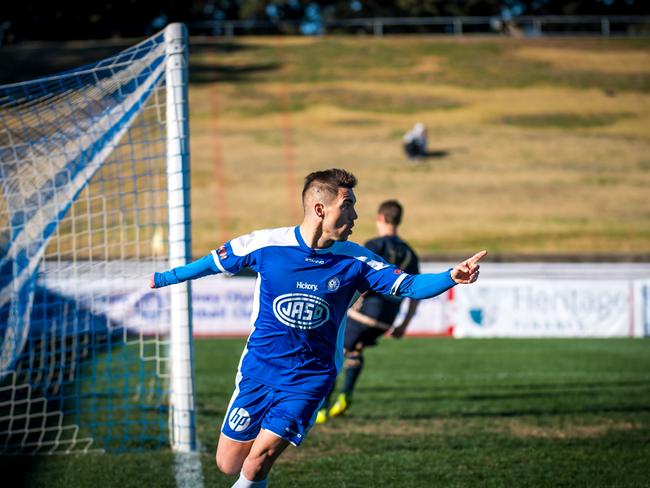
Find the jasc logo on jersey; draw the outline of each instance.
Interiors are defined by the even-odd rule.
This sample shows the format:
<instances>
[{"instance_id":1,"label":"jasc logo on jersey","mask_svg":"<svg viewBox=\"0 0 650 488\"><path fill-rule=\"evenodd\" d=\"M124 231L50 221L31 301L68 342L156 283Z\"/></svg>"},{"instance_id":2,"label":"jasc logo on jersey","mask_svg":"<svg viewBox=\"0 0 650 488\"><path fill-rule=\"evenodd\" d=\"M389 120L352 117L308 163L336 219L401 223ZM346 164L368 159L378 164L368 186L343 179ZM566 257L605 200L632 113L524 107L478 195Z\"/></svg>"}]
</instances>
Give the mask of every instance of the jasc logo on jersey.
<instances>
[{"instance_id":1,"label":"jasc logo on jersey","mask_svg":"<svg viewBox=\"0 0 650 488\"><path fill-rule=\"evenodd\" d=\"M228 418L228 422L229 426L232 430L236 432L240 432L246 429L249 425L251 420L250 415L244 408L233 408Z\"/></svg>"},{"instance_id":2,"label":"jasc logo on jersey","mask_svg":"<svg viewBox=\"0 0 650 488\"><path fill-rule=\"evenodd\" d=\"M282 323L293 328L306 329L313 329L319 327L328 321L330 316L330 311L328 303L321 298L313 295L301 293L290 293L276 297L273 303L273 312L277 319Z\"/></svg>"}]
</instances>

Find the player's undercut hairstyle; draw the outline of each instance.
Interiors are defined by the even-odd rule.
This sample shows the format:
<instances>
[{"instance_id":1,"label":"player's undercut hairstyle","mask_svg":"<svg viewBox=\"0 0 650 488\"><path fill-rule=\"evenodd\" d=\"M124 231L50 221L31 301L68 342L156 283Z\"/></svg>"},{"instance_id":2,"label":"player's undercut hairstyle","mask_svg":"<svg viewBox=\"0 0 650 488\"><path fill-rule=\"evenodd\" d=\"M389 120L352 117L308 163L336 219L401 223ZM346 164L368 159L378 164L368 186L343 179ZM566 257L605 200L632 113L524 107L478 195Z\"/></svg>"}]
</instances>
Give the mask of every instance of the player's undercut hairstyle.
<instances>
[{"instance_id":1,"label":"player's undercut hairstyle","mask_svg":"<svg viewBox=\"0 0 650 488\"><path fill-rule=\"evenodd\" d=\"M305 202L306 196L309 190L313 188L317 190L317 192L326 194L332 198L338 195L339 188L346 188L351 189L355 187L357 183L356 177L351 173L345 170L336 168L313 172L306 176L302 194L302 201Z\"/></svg>"},{"instance_id":2,"label":"player's undercut hairstyle","mask_svg":"<svg viewBox=\"0 0 650 488\"><path fill-rule=\"evenodd\" d=\"M401 204L396 200L388 200L381 203L378 210L378 214L380 214L383 216L386 223L394 225L399 225L401 222L403 212L403 208Z\"/></svg>"}]
</instances>

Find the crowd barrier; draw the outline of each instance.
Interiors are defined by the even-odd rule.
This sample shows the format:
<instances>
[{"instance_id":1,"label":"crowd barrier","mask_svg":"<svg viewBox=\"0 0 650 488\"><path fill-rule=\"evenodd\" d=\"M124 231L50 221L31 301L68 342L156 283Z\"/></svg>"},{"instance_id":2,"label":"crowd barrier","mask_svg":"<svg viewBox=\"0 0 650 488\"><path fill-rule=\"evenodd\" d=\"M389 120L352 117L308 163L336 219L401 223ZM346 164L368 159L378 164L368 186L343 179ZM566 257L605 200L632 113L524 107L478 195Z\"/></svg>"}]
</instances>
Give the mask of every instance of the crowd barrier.
<instances>
[{"instance_id":1,"label":"crowd barrier","mask_svg":"<svg viewBox=\"0 0 650 488\"><path fill-rule=\"evenodd\" d=\"M408 335L470 337L650 337L650 264L601 264L487 263L482 266L480 281L470 286L457 286L438 297L422 301L408 330ZM154 290L148 288L146 275L140 281L126 282L118 277L115 282L98 281L83 273L63 278L61 273L56 273L57 279L45 279L42 284L52 292L83 302L86 291L92 288L103 288L105 301L88 303L94 313L105 315L109 320L146 334L167 333L168 327L166 311L169 307L169 288ZM194 336L246 336L249 332L256 278L217 275L192 282ZM450 268L449 263L425 263L422 272L437 272Z\"/></svg>"}]
</instances>

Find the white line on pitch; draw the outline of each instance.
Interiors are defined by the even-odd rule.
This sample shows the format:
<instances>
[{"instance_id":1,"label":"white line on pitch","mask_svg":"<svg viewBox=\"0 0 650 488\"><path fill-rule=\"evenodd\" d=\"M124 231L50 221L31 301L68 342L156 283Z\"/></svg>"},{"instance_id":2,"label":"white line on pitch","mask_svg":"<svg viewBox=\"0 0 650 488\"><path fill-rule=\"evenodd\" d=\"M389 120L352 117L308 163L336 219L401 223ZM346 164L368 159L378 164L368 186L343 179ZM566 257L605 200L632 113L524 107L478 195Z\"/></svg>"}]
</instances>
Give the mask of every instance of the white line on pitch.
<instances>
[{"instance_id":1,"label":"white line on pitch","mask_svg":"<svg viewBox=\"0 0 650 488\"><path fill-rule=\"evenodd\" d=\"M204 481L199 451L187 453L177 452L175 454L174 467L174 472L177 488L203 488L204 484Z\"/></svg>"}]
</instances>

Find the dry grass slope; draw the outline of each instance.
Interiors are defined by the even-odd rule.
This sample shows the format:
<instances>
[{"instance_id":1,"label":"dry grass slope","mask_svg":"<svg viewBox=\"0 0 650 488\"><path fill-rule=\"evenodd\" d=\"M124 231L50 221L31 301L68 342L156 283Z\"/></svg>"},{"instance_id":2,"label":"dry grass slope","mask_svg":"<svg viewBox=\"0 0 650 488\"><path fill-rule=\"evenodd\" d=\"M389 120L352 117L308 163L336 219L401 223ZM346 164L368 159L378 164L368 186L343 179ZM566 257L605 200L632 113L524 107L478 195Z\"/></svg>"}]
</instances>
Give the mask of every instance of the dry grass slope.
<instances>
[{"instance_id":1,"label":"dry grass slope","mask_svg":"<svg viewBox=\"0 0 650 488\"><path fill-rule=\"evenodd\" d=\"M374 233L373 214L380 200L397 197L407 206L403 232L423 254L462 253L485 247L496 253L645 253L650 251L650 74L647 70L650 42L613 40L471 40L457 41L409 37L396 39L335 38L313 40L243 39L231 44L197 42L192 61L191 111L192 136L194 249L200 255L216 245L219 239L262 227L292 225L300 210L298 198L302 177L311 170L336 166L345 167L357 174L360 221L352 238L361 242ZM405 159L401 150L401 134L417 120L429 126L430 148L435 154L419 165ZM223 179L215 178L215 164L219 164Z\"/></svg>"}]
</instances>

